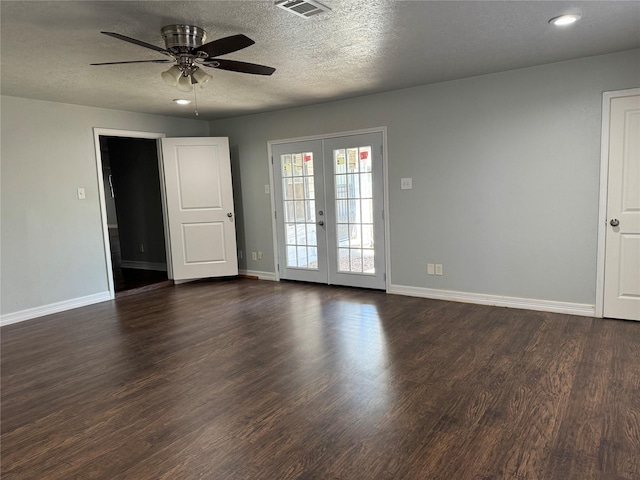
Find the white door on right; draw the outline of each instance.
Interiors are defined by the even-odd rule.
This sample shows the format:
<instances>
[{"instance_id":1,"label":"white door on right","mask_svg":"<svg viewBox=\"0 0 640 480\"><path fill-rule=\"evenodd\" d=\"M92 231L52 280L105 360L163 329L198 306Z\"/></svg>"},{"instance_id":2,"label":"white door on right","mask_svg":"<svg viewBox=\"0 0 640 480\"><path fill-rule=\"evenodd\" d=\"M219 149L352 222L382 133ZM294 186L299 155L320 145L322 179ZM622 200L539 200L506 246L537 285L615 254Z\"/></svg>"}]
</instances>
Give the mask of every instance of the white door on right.
<instances>
[{"instance_id":1,"label":"white door on right","mask_svg":"<svg viewBox=\"0 0 640 480\"><path fill-rule=\"evenodd\" d=\"M640 321L640 95L611 98L610 104L608 164L607 230L605 244L604 316L608 317Z\"/></svg>"}]
</instances>

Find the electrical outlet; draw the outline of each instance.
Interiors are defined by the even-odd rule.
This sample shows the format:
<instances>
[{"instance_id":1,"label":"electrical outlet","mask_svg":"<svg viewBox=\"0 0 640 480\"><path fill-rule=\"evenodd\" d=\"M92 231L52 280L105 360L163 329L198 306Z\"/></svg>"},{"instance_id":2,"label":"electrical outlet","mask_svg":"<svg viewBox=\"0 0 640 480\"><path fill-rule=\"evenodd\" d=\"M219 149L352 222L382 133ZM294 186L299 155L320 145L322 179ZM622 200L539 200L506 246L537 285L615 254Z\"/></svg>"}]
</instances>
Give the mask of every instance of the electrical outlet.
<instances>
[{"instance_id":1,"label":"electrical outlet","mask_svg":"<svg viewBox=\"0 0 640 480\"><path fill-rule=\"evenodd\" d=\"M435 267L435 275L443 275L443 268L442 264L436 264Z\"/></svg>"},{"instance_id":2,"label":"electrical outlet","mask_svg":"<svg viewBox=\"0 0 640 480\"><path fill-rule=\"evenodd\" d=\"M139 249L140 253L144 253L145 249L144 251L144 244L140 244L139 247Z\"/></svg>"},{"instance_id":3,"label":"electrical outlet","mask_svg":"<svg viewBox=\"0 0 640 480\"><path fill-rule=\"evenodd\" d=\"M257 254L255 251L251 253L251 257L253 261L256 261L257 259Z\"/></svg>"},{"instance_id":4,"label":"electrical outlet","mask_svg":"<svg viewBox=\"0 0 640 480\"><path fill-rule=\"evenodd\" d=\"M262 251L258 251L257 254L257 259L260 261L264 260L263 259L263 253Z\"/></svg>"},{"instance_id":5,"label":"electrical outlet","mask_svg":"<svg viewBox=\"0 0 640 480\"><path fill-rule=\"evenodd\" d=\"M434 264L430 263L428 264L427 265L427 274L430 275L434 275L435 273Z\"/></svg>"}]
</instances>

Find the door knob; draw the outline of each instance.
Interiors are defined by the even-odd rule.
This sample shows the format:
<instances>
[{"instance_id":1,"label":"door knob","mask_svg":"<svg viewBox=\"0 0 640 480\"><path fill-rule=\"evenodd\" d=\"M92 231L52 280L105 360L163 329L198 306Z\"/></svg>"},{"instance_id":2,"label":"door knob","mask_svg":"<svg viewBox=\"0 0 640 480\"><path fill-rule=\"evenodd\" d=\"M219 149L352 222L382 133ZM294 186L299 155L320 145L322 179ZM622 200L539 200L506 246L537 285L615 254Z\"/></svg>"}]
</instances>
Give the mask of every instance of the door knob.
<instances>
[{"instance_id":1,"label":"door knob","mask_svg":"<svg viewBox=\"0 0 640 480\"><path fill-rule=\"evenodd\" d=\"M324 221L321 220L316 223L320 226L324 226Z\"/></svg>"},{"instance_id":2,"label":"door knob","mask_svg":"<svg viewBox=\"0 0 640 480\"><path fill-rule=\"evenodd\" d=\"M227 217L231 218L233 217L233 213L229 212L228 214L227 212Z\"/></svg>"},{"instance_id":3,"label":"door knob","mask_svg":"<svg viewBox=\"0 0 640 480\"><path fill-rule=\"evenodd\" d=\"M619 220L617 219L613 219L610 221L610 225L613 227L615 227L619 226Z\"/></svg>"}]
</instances>

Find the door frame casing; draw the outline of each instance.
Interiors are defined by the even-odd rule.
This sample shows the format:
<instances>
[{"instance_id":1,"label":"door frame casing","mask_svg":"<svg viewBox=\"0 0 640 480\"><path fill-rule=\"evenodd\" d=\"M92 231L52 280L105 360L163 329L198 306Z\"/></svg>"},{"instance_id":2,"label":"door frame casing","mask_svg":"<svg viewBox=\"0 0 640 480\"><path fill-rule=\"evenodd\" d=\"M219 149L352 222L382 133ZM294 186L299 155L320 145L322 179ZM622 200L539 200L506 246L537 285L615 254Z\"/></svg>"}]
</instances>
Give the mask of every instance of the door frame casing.
<instances>
[{"instance_id":1,"label":"door frame casing","mask_svg":"<svg viewBox=\"0 0 640 480\"><path fill-rule=\"evenodd\" d=\"M267 142L268 153L267 158L270 185L271 219L272 227L273 249L275 264L275 280L280 282L280 274L278 267L280 260L278 251L277 224L275 216L276 208L274 191L275 185L273 171L273 159L272 146L282 144L315 140L324 140L342 137L373 133L380 133L382 136L382 144L383 204L383 218L385 249L385 291L389 291L391 283L390 249L389 244L390 238L389 215L388 159L387 144L387 126L363 129L300 137L275 140L271 140Z\"/></svg>"},{"instance_id":2,"label":"door frame casing","mask_svg":"<svg viewBox=\"0 0 640 480\"><path fill-rule=\"evenodd\" d=\"M607 228L607 209L608 187L610 124L610 107L612 99L617 98L631 96L640 95L640 88L629 89L603 92L602 113L601 150L600 173L599 204L597 238L596 290L595 309L595 316L603 319L604 313L605 253Z\"/></svg>"},{"instance_id":3,"label":"door frame casing","mask_svg":"<svg viewBox=\"0 0 640 480\"><path fill-rule=\"evenodd\" d=\"M160 185L165 239L165 244L167 268L167 274L170 279L173 277L171 267L171 255L167 217L166 197L162 156L161 139L166 137L166 134L162 133L103 128L93 127L94 139L94 144L96 156L96 166L100 207L100 211L102 223L104 252L107 272L108 290L110 299L115 298L115 288L114 284L107 216L106 209L105 193L102 175L102 159L100 145L100 136L105 136L125 138L152 139L156 140L156 149L158 158L159 176L158 180Z\"/></svg>"}]
</instances>

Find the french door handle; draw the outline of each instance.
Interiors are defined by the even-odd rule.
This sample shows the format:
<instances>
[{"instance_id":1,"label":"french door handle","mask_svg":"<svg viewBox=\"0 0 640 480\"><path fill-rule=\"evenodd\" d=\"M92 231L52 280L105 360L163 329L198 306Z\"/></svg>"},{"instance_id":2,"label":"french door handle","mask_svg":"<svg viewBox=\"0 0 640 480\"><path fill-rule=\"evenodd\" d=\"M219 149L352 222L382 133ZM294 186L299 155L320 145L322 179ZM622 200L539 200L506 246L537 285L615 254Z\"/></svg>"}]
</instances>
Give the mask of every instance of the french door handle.
<instances>
[{"instance_id":1,"label":"french door handle","mask_svg":"<svg viewBox=\"0 0 640 480\"><path fill-rule=\"evenodd\" d=\"M324 226L325 222L324 224L324 221L321 220L316 223L320 226Z\"/></svg>"}]
</instances>

